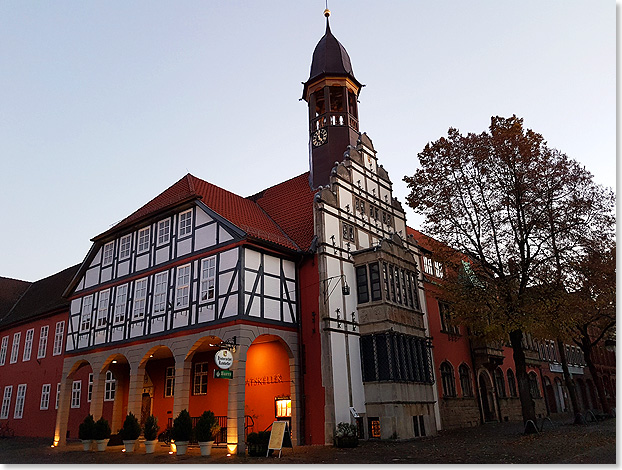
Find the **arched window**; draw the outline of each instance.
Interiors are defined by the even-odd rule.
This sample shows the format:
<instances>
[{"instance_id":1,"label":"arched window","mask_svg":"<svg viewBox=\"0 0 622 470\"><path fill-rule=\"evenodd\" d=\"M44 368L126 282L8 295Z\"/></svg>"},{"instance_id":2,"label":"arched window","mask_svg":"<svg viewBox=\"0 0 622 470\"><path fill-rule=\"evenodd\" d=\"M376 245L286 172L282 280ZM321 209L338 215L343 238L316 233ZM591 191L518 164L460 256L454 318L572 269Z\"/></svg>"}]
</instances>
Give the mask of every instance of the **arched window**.
<instances>
[{"instance_id":1,"label":"arched window","mask_svg":"<svg viewBox=\"0 0 622 470\"><path fill-rule=\"evenodd\" d=\"M541 396L539 387L536 373L532 371L533 372L529 372L528 376L530 391L532 398L540 398Z\"/></svg>"},{"instance_id":2,"label":"arched window","mask_svg":"<svg viewBox=\"0 0 622 470\"><path fill-rule=\"evenodd\" d=\"M512 370L508 368L507 373L508 389L510 397L516 397L517 395L517 390L515 376Z\"/></svg>"},{"instance_id":3,"label":"arched window","mask_svg":"<svg viewBox=\"0 0 622 470\"><path fill-rule=\"evenodd\" d=\"M469 367L465 364L461 364L459 368L459 373L460 383L462 391L462 395L465 397L473 397L473 391Z\"/></svg>"},{"instance_id":4,"label":"arched window","mask_svg":"<svg viewBox=\"0 0 622 470\"><path fill-rule=\"evenodd\" d=\"M443 397L456 397L456 392L454 374L453 368L449 362L443 362L440 367L441 377L442 381Z\"/></svg>"},{"instance_id":5,"label":"arched window","mask_svg":"<svg viewBox=\"0 0 622 470\"><path fill-rule=\"evenodd\" d=\"M499 367L497 367L494 372L494 374L495 384L498 396L502 398L506 397L504 375L502 371Z\"/></svg>"}]
</instances>

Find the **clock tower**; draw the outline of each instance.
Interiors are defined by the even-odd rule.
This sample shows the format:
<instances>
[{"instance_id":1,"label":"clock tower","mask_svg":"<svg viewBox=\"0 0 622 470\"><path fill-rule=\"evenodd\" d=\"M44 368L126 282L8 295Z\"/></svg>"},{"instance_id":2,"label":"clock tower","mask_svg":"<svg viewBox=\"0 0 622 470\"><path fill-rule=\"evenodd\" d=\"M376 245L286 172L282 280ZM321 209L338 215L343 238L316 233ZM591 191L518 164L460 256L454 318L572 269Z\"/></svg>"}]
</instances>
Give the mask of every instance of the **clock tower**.
<instances>
[{"instance_id":1,"label":"clock tower","mask_svg":"<svg viewBox=\"0 0 622 470\"><path fill-rule=\"evenodd\" d=\"M326 9L324 13L326 17L326 31L314 50L309 78L304 84L302 97L309 105L310 184L313 189L328 184L331 171L335 163L343 160L343 155L349 145L355 146L359 137L359 129L357 99L362 86L354 76L348 53L338 40L332 35L329 24L330 11Z\"/></svg>"}]
</instances>

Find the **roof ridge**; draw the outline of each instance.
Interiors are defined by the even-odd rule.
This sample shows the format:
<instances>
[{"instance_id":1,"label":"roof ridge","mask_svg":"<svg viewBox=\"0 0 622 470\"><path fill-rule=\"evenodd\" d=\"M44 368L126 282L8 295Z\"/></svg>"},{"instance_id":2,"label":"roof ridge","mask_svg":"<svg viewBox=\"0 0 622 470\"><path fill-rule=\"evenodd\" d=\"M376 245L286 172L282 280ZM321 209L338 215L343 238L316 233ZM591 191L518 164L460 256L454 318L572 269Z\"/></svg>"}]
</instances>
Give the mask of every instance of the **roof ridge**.
<instances>
[{"instance_id":1,"label":"roof ridge","mask_svg":"<svg viewBox=\"0 0 622 470\"><path fill-rule=\"evenodd\" d=\"M272 222L284 236L284 237L294 245L298 251L302 251L299 245L292 239L289 236L283 229L256 201L250 201L259 208Z\"/></svg>"},{"instance_id":2,"label":"roof ridge","mask_svg":"<svg viewBox=\"0 0 622 470\"><path fill-rule=\"evenodd\" d=\"M4 316L0 317L0 323L2 323L5 319L9 317L15 308L19 303L27 292L31 289L35 282L31 282L30 284L18 298Z\"/></svg>"},{"instance_id":3,"label":"roof ridge","mask_svg":"<svg viewBox=\"0 0 622 470\"><path fill-rule=\"evenodd\" d=\"M254 194L245 197L245 199L248 199L253 200L253 198L257 198L261 197L264 193L272 189L282 185L293 180L301 177L311 172L308 169L307 171L283 181L275 184L269 187L263 189Z\"/></svg>"}]
</instances>

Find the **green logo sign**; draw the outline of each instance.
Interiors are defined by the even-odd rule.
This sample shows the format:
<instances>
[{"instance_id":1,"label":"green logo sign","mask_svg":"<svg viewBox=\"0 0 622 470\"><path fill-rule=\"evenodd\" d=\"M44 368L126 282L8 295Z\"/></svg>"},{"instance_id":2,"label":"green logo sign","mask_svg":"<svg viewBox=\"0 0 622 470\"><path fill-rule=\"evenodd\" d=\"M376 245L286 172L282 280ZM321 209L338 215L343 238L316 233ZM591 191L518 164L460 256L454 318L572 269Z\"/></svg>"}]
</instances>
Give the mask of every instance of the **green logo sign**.
<instances>
[{"instance_id":1,"label":"green logo sign","mask_svg":"<svg viewBox=\"0 0 622 470\"><path fill-rule=\"evenodd\" d=\"M231 379L233 378L233 371L229 370L219 370L215 369L214 372L214 378Z\"/></svg>"}]
</instances>

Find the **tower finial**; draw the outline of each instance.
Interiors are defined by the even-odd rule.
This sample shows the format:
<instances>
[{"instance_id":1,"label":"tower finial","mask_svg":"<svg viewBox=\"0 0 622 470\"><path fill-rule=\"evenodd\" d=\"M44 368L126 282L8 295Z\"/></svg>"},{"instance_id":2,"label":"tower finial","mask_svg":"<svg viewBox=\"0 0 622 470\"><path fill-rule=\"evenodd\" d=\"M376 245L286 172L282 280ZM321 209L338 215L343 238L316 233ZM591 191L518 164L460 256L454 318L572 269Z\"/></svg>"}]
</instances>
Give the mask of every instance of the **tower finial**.
<instances>
[{"instance_id":1,"label":"tower finial","mask_svg":"<svg viewBox=\"0 0 622 470\"><path fill-rule=\"evenodd\" d=\"M329 9L327 7L324 11L324 15L327 19L329 17L331 13Z\"/></svg>"}]
</instances>

